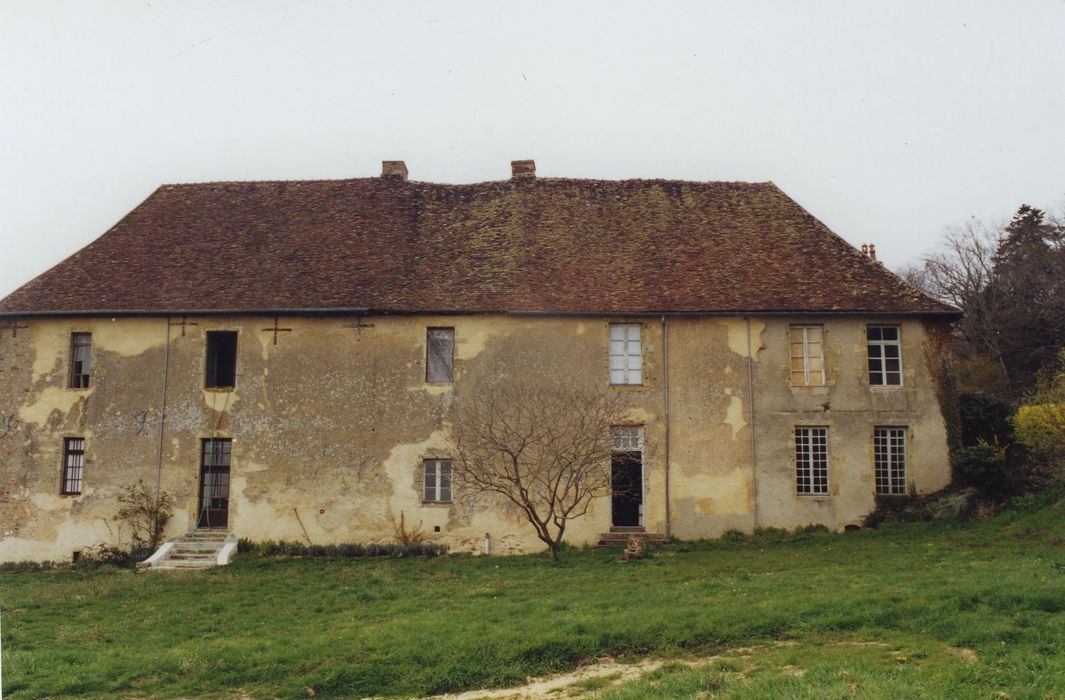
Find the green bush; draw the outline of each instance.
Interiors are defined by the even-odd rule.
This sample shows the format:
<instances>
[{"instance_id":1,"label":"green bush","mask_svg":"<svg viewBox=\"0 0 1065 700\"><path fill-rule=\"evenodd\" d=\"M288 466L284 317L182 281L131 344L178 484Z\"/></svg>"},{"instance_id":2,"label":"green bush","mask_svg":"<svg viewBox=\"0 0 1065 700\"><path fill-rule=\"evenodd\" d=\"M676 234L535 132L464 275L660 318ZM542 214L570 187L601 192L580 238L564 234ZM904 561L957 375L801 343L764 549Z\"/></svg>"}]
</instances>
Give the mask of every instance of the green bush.
<instances>
[{"instance_id":1,"label":"green bush","mask_svg":"<svg viewBox=\"0 0 1065 700\"><path fill-rule=\"evenodd\" d=\"M238 552L249 556L266 557L343 557L354 558L371 557L438 556L446 554L448 550L448 545L424 543L396 544L356 544L352 543L324 545L306 544L296 542L276 541L253 542L243 539L238 542Z\"/></svg>"},{"instance_id":2,"label":"green bush","mask_svg":"<svg viewBox=\"0 0 1065 700\"><path fill-rule=\"evenodd\" d=\"M1008 483L1007 463L1004 450L987 444L962 447L955 451L951 458L954 478L959 485L976 488L982 495L1002 495Z\"/></svg>"}]
</instances>

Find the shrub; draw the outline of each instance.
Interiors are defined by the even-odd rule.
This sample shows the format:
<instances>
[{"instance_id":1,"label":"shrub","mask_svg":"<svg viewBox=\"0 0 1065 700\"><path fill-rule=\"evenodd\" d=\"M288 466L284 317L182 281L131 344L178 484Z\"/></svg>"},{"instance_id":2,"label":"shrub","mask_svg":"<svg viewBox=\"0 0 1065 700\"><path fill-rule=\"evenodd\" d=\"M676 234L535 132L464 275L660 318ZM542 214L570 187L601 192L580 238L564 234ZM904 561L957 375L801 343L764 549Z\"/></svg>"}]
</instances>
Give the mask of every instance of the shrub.
<instances>
[{"instance_id":1,"label":"shrub","mask_svg":"<svg viewBox=\"0 0 1065 700\"><path fill-rule=\"evenodd\" d=\"M253 542L243 539L238 542L238 552L251 556L262 557L286 556L291 557L345 557L349 558L421 556L432 557L446 554L448 550L447 545L426 543L394 544L356 544L352 543L324 545L306 544L296 542L276 541Z\"/></svg>"},{"instance_id":2,"label":"shrub","mask_svg":"<svg viewBox=\"0 0 1065 700\"><path fill-rule=\"evenodd\" d=\"M1018 409L1012 420L1015 436L1026 448L1035 467L1057 481L1065 481L1065 348L1058 357L1057 366L1048 370L1040 376L1034 389Z\"/></svg>"},{"instance_id":3,"label":"shrub","mask_svg":"<svg viewBox=\"0 0 1065 700\"><path fill-rule=\"evenodd\" d=\"M955 451L951 458L954 478L958 484L975 488L981 493L987 495L1001 494L1007 485L1007 463L1003 449L986 444L963 447Z\"/></svg>"},{"instance_id":4,"label":"shrub","mask_svg":"<svg viewBox=\"0 0 1065 700\"><path fill-rule=\"evenodd\" d=\"M166 491L156 495L140 480L135 484L126 486L117 498L121 507L113 518L114 521L129 527L131 535L131 550L144 549L153 550L159 546L165 526L173 514L173 499Z\"/></svg>"},{"instance_id":5,"label":"shrub","mask_svg":"<svg viewBox=\"0 0 1065 700\"><path fill-rule=\"evenodd\" d=\"M1010 417L1012 410L1010 405L1004 401L979 394L961 394L959 398L959 409L961 420L961 431L962 445L973 446L985 443L990 444L1007 444L1011 438Z\"/></svg>"}]
</instances>

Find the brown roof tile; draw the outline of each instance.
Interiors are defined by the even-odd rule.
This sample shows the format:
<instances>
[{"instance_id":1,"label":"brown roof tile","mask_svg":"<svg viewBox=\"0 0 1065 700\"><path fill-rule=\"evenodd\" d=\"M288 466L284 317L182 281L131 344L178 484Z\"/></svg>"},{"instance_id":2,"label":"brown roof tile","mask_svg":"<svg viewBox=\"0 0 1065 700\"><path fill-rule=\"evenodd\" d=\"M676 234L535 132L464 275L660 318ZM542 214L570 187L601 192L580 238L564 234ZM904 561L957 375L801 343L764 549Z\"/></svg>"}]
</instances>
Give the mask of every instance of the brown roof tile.
<instances>
[{"instance_id":1,"label":"brown roof tile","mask_svg":"<svg viewBox=\"0 0 1065 700\"><path fill-rule=\"evenodd\" d=\"M918 314L958 312L916 291L838 237L771 183L691 182L649 180L612 181L532 178L464 185L406 182L398 178L164 185L100 238L0 301L0 313L226 311L365 309L381 312L708 313L747 312L868 312Z\"/></svg>"}]
</instances>

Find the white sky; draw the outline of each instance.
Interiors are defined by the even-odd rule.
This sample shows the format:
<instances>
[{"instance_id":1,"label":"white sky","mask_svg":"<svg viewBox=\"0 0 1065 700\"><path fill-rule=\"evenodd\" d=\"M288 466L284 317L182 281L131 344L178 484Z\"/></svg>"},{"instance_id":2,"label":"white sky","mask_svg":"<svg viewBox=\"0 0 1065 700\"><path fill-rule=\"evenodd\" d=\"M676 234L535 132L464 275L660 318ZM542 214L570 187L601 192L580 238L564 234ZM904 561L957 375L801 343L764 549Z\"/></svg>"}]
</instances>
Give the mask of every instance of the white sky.
<instances>
[{"instance_id":1,"label":"white sky","mask_svg":"<svg viewBox=\"0 0 1065 700\"><path fill-rule=\"evenodd\" d=\"M873 241L889 267L919 256L946 227L968 218L1006 218L1023 202L1054 208L1065 202L1065 0L925 2L410 2L165 2L62 2L0 0L0 297L97 237L162 183L225 180L376 177L383 159L404 159L414 180L468 182L508 178L510 159L534 158L541 176L773 181L851 243Z\"/></svg>"}]
</instances>

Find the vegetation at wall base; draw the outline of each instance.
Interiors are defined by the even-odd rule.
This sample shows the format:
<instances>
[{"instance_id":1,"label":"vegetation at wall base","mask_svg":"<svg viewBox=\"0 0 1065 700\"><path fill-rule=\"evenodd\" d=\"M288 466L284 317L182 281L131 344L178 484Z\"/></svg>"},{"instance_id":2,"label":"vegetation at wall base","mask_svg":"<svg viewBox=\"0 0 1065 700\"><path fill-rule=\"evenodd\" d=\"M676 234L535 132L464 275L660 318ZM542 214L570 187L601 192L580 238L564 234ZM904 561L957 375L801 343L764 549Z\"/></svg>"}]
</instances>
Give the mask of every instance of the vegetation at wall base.
<instances>
[{"instance_id":1,"label":"vegetation at wall base","mask_svg":"<svg viewBox=\"0 0 1065 700\"><path fill-rule=\"evenodd\" d=\"M1026 497L994 517L963 522L893 523L841 535L809 528L800 533L762 530L754 536L652 547L645 560L621 561L617 550L569 550L558 565L543 555L512 557L295 558L242 556L229 566L198 573L150 573L110 568L0 573L0 599L5 615L4 697L81 696L193 696L308 697L408 696L520 684L528 677L559 672L603 655L632 658L648 655L690 661L721 653L728 657L697 669L674 663L626 687L604 689L605 697L686 697L704 691L711 697L843 697L859 691L872 697L1065 697L1065 502Z\"/></svg>"},{"instance_id":2,"label":"vegetation at wall base","mask_svg":"<svg viewBox=\"0 0 1065 700\"><path fill-rule=\"evenodd\" d=\"M243 538L238 541L238 554L243 556L262 557L323 557L346 558L418 556L427 557L441 556L448 553L448 545L421 542L403 543L382 543L360 544L353 543L322 545L308 544L286 541L272 541L254 542L248 539Z\"/></svg>"}]
</instances>

